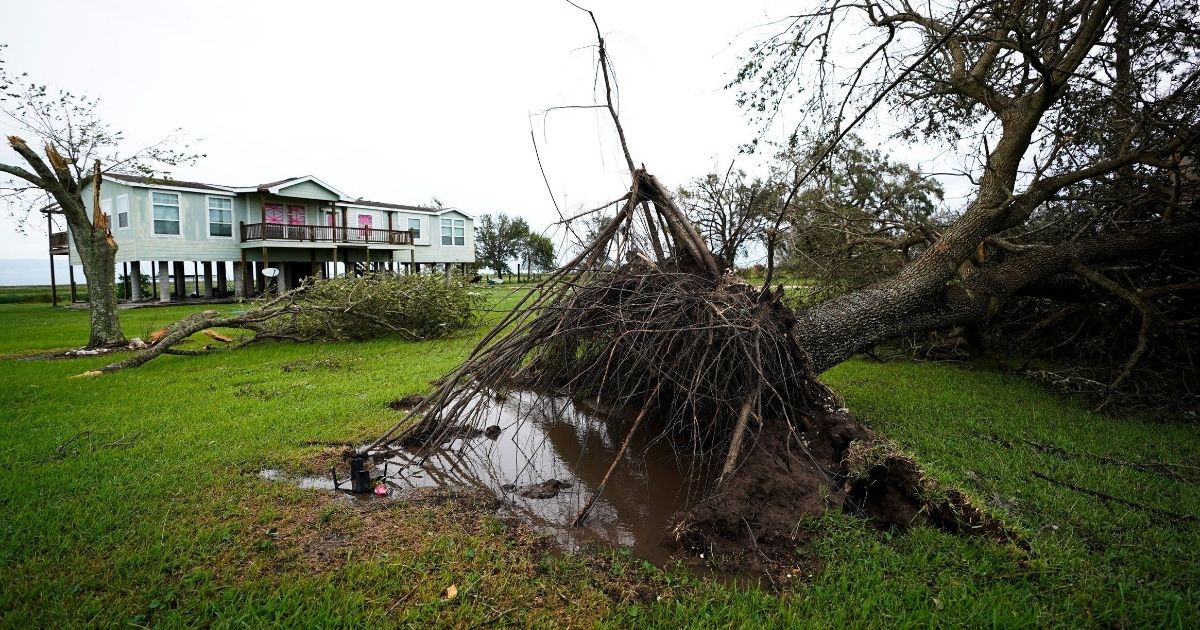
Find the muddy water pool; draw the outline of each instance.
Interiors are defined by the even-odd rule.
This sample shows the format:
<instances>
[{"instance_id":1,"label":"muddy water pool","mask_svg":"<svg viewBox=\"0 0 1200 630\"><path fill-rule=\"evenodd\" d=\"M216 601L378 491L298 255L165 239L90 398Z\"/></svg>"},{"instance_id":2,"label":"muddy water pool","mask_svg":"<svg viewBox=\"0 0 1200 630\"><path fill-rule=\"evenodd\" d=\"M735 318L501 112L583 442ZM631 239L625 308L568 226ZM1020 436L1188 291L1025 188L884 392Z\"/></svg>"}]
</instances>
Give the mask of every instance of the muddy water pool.
<instances>
[{"instance_id":1,"label":"muddy water pool","mask_svg":"<svg viewBox=\"0 0 1200 630\"><path fill-rule=\"evenodd\" d=\"M432 487L481 489L502 499L501 515L522 519L537 531L552 536L561 548L570 551L592 543L629 547L636 555L661 566L670 560L674 550L665 537L675 518L699 496L700 484L691 480L701 474L692 468L695 460L686 454L676 455L666 439L660 439L650 423L638 431L582 527L572 527L571 522L595 492L625 437L630 419L619 413L602 413L582 402L526 392L508 395L504 401L489 403L486 420L479 428L500 427L479 435L456 439L436 449L420 451L403 449L375 459L371 475L384 481L393 496L403 496L405 490ZM290 479L306 488L335 490L332 478ZM262 471L263 477L281 479L278 471ZM346 479L338 487L349 487Z\"/></svg>"}]
</instances>

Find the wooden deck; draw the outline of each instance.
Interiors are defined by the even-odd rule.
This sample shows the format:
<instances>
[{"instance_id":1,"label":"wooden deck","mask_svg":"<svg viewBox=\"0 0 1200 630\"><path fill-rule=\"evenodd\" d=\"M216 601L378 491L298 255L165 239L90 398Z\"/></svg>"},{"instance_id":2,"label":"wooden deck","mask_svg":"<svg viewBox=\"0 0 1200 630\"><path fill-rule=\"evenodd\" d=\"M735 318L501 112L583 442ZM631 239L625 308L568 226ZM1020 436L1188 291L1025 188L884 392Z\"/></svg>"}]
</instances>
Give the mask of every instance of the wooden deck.
<instances>
[{"instance_id":1,"label":"wooden deck","mask_svg":"<svg viewBox=\"0 0 1200 630\"><path fill-rule=\"evenodd\" d=\"M241 242L266 241L319 242L358 244L412 245L412 231L394 230L360 227L281 224L269 223L239 223Z\"/></svg>"}]
</instances>

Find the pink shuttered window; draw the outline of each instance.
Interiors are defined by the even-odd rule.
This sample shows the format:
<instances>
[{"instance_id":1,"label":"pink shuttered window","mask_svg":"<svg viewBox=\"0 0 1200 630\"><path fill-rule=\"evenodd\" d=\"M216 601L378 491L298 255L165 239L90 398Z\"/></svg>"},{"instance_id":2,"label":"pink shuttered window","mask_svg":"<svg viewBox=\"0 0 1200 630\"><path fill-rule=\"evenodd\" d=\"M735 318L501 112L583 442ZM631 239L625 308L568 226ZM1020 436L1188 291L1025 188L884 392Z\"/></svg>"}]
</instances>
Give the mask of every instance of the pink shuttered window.
<instances>
[{"instance_id":1,"label":"pink shuttered window","mask_svg":"<svg viewBox=\"0 0 1200 630\"><path fill-rule=\"evenodd\" d=\"M263 212L264 222L270 224L280 224L284 223L284 206L277 204L263 204Z\"/></svg>"},{"instance_id":2,"label":"pink shuttered window","mask_svg":"<svg viewBox=\"0 0 1200 630\"><path fill-rule=\"evenodd\" d=\"M301 206L288 206L288 223L291 225L305 225L305 207Z\"/></svg>"},{"instance_id":3,"label":"pink shuttered window","mask_svg":"<svg viewBox=\"0 0 1200 630\"><path fill-rule=\"evenodd\" d=\"M361 228L371 228L373 221L372 215L364 214L358 214L358 226Z\"/></svg>"}]
</instances>

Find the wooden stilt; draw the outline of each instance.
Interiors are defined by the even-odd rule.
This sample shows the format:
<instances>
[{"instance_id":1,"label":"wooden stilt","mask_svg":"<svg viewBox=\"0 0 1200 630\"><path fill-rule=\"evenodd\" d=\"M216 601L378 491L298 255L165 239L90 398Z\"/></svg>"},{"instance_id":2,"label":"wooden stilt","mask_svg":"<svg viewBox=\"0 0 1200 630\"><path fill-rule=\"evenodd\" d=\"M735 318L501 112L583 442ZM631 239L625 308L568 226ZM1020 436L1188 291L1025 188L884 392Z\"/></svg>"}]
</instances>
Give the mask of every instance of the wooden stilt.
<instances>
[{"instance_id":1,"label":"wooden stilt","mask_svg":"<svg viewBox=\"0 0 1200 630\"><path fill-rule=\"evenodd\" d=\"M56 280L56 275L53 250L50 250L50 273L52 293L52 307L57 307L58 302ZM48 240L53 234L53 222L52 217L48 212L47 216L48 226ZM69 261L69 253L68 255L68 263Z\"/></svg>"}]
</instances>

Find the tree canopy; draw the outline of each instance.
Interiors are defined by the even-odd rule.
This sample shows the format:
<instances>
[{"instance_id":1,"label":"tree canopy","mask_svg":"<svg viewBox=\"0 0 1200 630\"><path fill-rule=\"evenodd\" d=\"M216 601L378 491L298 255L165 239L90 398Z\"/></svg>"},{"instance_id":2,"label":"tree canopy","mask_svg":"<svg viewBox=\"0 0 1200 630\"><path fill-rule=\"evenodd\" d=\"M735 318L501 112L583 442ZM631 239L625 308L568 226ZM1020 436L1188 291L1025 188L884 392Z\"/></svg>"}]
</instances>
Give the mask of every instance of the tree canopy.
<instances>
[{"instance_id":1,"label":"tree canopy","mask_svg":"<svg viewBox=\"0 0 1200 630\"><path fill-rule=\"evenodd\" d=\"M752 118L767 127L785 109L800 116L786 144L811 158L797 162L782 211L772 227L781 228L846 145L846 139L871 114L895 122L895 139L943 145L958 160L959 177L969 189L965 202L936 215L912 214L886 218L887 228L876 234L850 235L900 264L849 284L858 287L804 311L800 316L801 336L820 367L886 340L930 330L949 330L992 320L1012 308L1029 322L1050 321L1065 309L1073 324L1095 310L1078 304L1112 304L1110 327L1083 320L1078 329L1106 330L1103 347L1119 350L1126 358L1112 365L1107 389L1123 385L1150 354L1155 339L1161 348L1187 348L1174 359L1192 362L1197 345L1198 310L1187 297L1200 283L1194 243L1199 236L1197 138L1200 137L1200 24L1195 0L1084 0L1066 4L1047 1L951 1L917 6L901 0L826 1L784 20L776 34L756 43L730 85ZM804 239L814 226L803 221L793 239ZM885 227L879 216L866 222L877 230ZM1193 393L1198 383L1175 382Z\"/></svg>"}]
</instances>

